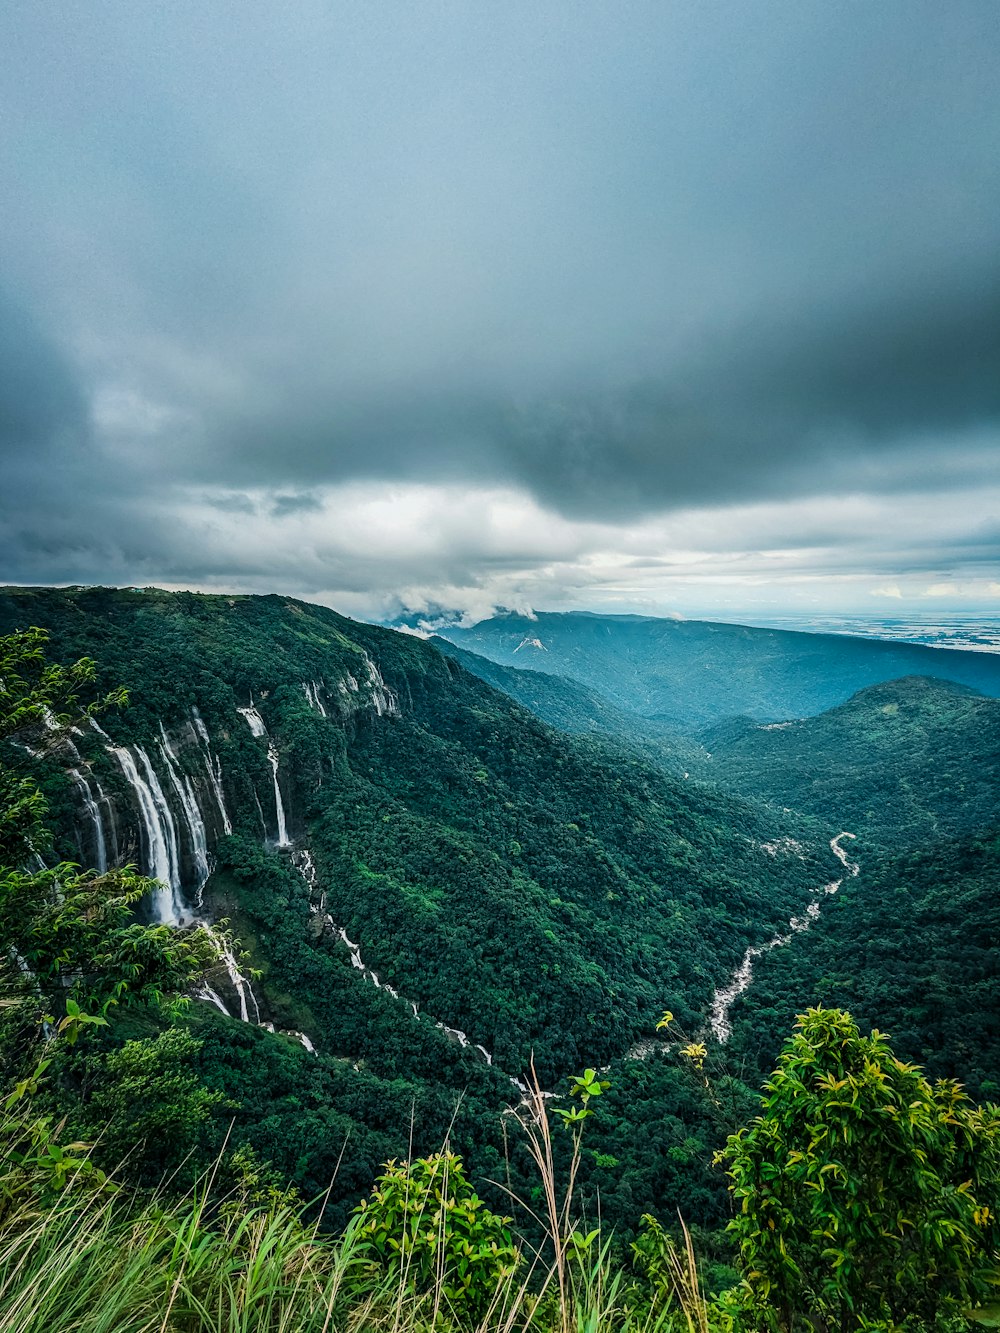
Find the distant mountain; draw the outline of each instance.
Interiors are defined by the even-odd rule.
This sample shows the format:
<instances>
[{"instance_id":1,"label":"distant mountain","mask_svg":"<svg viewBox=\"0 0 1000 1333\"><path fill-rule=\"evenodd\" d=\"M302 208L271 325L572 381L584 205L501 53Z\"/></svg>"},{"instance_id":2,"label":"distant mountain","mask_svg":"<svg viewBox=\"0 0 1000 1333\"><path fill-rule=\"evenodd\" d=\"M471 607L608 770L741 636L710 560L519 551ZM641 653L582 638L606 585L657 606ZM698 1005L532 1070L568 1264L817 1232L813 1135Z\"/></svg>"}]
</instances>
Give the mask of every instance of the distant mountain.
<instances>
[{"instance_id":1,"label":"distant mountain","mask_svg":"<svg viewBox=\"0 0 1000 1333\"><path fill-rule=\"evenodd\" d=\"M615 706L604 695L566 676L553 675L541 669L516 668L502 665L438 636L431 641L470 672L507 694L551 725L568 733L613 739L637 745L673 770L680 771L704 764L704 748L693 739L679 734L668 726Z\"/></svg>"},{"instance_id":2,"label":"distant mountain","mask_svg":"<svg viewBox=\"0 0 1000 1333\"><path fill-rule=\"evenodd\" d=\"M1000 697L1000 655L929 648L912 644L717 623L571 612L497 616L468 629L450 628L439 632L451 642L503 665L539 670L576 680L599 693L619 710L690 732L741 713L763 723L810 716L840 704L865 686L910 675L936 676Z\"/></svg>"},{"instance_id":3,"label":"distant mountain","mask_svg":"<svg viewBox=\"0 0 1000 1333\"><path fill-rule=\"evenodd\" d=\"M794 809L834 821L869 840L895 849L942 837L968 836L996 823L1000 814L1000 701L951 682L917 676L868 687L838 707L811 718L763 725L741 718L705 731L701 737L712 758L708 772L715 781Z\"/></svg>"}]
</instances>

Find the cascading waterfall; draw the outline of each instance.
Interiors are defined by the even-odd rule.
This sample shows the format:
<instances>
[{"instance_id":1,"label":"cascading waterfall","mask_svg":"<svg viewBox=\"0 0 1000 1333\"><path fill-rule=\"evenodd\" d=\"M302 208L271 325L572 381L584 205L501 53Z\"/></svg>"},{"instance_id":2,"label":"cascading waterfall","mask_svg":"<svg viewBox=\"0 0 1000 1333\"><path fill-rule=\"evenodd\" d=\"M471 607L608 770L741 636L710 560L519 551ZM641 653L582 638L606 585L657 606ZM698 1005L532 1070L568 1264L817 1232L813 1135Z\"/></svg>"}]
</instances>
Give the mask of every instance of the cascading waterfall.
<instances>
[{"instance_id":1,"label":"cascading waterfall","mask_svg":"<svg viewBox=\"0 0 1000 1333\"><path fill-rule=\"evenodd\" d=\"M363 660L366 688L365 692L369 694L371 706L379 717L386 716L399 717L400 713L398 702L394 694L386 685L377 666L367 653L363 653ZM337 684L338 691L343 697L343 706L351 711L363 706L360 702L355 703L350 700L350 695L362 695L362 687L358 680L352 673L348 672Z\"/></svg>"},{"instance_id":2,"label":"cascading waterfall","mask_svg":"<svg viewBox=\"0 0 1000 1333\"><path fill-rule=\"evenodd\" d=\"M302 682L302 688L310 707L319 712L321 716L326 717L327 713L324 705L320 696L320 689L324 688L323 682Z\"/></svg>"},{"instance_id":3,"label":"cascading waterfall","mask_svg":"<svg viewBox=\"0 0 1000 1333\"><path fill-rule=\"evenodd\" d=\"M228 1008L225 1003L215 990L206 983L202 983L193 993L195 998L210 1002L224 1014L228 1017L232 1017Z\"/></svg>"},{"instance_id":4,"label":"cascading waterfall","mask_svg":"<svg viewBox=\"0 0 1000 1333\"><path fill-rule=\"evenodd\" d=\"M142 747L116 747L99 725L93 723L108 751L117 761L136 798L145 845L149 874L164 886L153 893L153 911L160 922L175 925L191 922L209 935L236 998L241 1021L261 1025L260 1008L250 979L244 975L229 941L208 922L196 920L185 907L181 892L182 860L177 824L149 755ZM194 866L198 900L211 871L206 825L189 776L182 771L178 755L164 726L160 723L160 756L181 813ZM192 710L194 731L202 745L207 771L227 833L233 831L224 804L218 763L213 761L207 729L196 710ZM194 990L195 997L210 1003L227 1016L234 1017L222 996L205 980ZM95 829L100 827L99 815L85 779L74 769L74 779L91 802L87 812L97 819ZM311 1051L312 1043L302 1034L291 1034ZM254 734L267 734L258 715L259 732L251 723ZM282 812L278 831L284 828ZM101 799L107 799L98 784Z\"/></svg>"},{"instance_id":5,"label":"cascading waterfall","mask_svg":"<svg viewBox=\"0 0 1000 1333\"><path fill-rule=\"evenodd\" d=\"M822 897L836 893L842 885L844 877L821 886L816 890L803 915L794 917L788 922L788 931L779 933L766 943L749 947L727 985L714 993L708 1025L719 1044L725 1044L733 1033L729 1016L732 1005L752 984L754 967L757 960L774 949L786 945L795 934L805 931L820 914ZM831 849L849 877L854 877L860 872L857 863L851 862L841 844L841 840L847 838L854 839L856 835L849 832L842 832L829 841Z\"/></svg>"},{"instance_id":6,"label":"cascading waterfall","mask_svg":"<svg viewBox=\"0 0 1000 1333\"><path fill-rule=\"evenodd\" d=\"M339 937L349 950L352 967L361 972L366 981L408 1005L415 1020L420 1018L418 1002L403 998L395 988L380 979L376 972L364 964L358 944L350 940L345 928L337 925L326 911L326 891L319 891L319 901L310 903L310 910L315 915L319 915L330 931ZM316 866L311 851L306 847L293 853L292 861L309 886L311 897L316 896L318 890ZM464 1031L449 1027L442 1022L435 1020L435 1027L456 1042L463 1048L472 1048L479 1052L488 1066L493 1064L492 1054L482 1045L471 1041ZM510 1082L526 1095L528 1087L518 1079L511 1077Z\"/></svg>"},{"instance_id":7,"label":"cascading waterfall","mask_svg":"<svg viewBox=\"0 0 1000 1333\"><path fill-rule=\"evenodd\" d=\"M153 910L159 922L179 925L183 914L183 904L180 894L180 875L175 826L158 780L144 751L139 747L134 748L146 774L145 778L139 773L135 759L128 748L115 746L109 742L108 749L121 768L125 778L134 791L145 837L148 872L151 877L160 881L162 886L153 892Z\"/></svg>"},{"instance_id":8,"label":"cascading waterfall","mask_svg":"<svg viewBox=\"0 0 1000 1333\"><path fill-rule=\"evenodd\" d=\"M97 804L99 811L102 806L107 810L107 832L110 836L111 846L111 854L113 863L117 863L119 858L116 814L113 801L104 791L99 779L91 772L90 776L97 794Z\"/></svg>"},{"instance_id":9,"label":"cascading waterfall","mask_svg":"<svg viewBox=\"0 0 1000 1333\"><path fill-rule=\"evenodd\" d=\"M97 804L94 799L88 782L77 768L73 768L66 771L80 793L83 807L92 824L94 835L96 869L103 874L108 868L107 850L101 814Z\"/></svg>"},{"instance_id":10,"label":"cascading waterfall","mask_svg":"<svg viewBox=\"0 0 1000 1333\"><path fill-rule=\"evenodd\" d=\"M213 755L208 730L196 706L191 706L192 722L197 736L204 748L204 759L207 775L217 803L225 835L232 835L233 827L226 808L222 783L221 764L217 756Z\"/></svg>"},{"instance_id":11,"label":"cascading waterfall","mask_svg":"<svg viewBox=\"0 0 1000 1333\"><path fill-rule=\"evenodd\" d=\"M195 888L196 895L200 903L200 896L211 870L208 851L206 827L189 779L186 774L179 771L178 758L161 721L160 725L161 741L160 747L166 770L179 802L188 829L197 881Z\"/></svg>"},{"instance_id":12,"label":"cascading waterfall","mask_svg":"<svg viewBox=\"0 0 1000 1333\"><path fill-rule=\"evenodd\" d=\"M148 787L154 802L167 847L170 870L169 882L179 901L181 900L182 865L180 843L177 827L172 810L163 790L158 776L145 749L139 746L134 746L135 755L143 770Z\"/></svg>"},{"instance_id":13,"label":"cascading waterfall","mask_svg":"<svg viewBox=\"0 0 1000 1333\"><path fill-rule=\"evenodd\" d=\"M254 737L267 739L267 756L272 769L277 825L277 846L286 847L290 845L278 774L279 770L279 754L276 744L269 736L264 722L254 704L251 695L251 703L249 707L239 707L238 711L243 715L249 726Z\"/></svg>"},{"instance_id":14,"label":"cascading waterfall","mask_svg":"<svg viewBox=\"0 0 1000 1333\"><path fill-rule=\"evenodd\" d=\"M250 1004L254 1012L253 1024L260 1025L260 1009L250 980L243 975L238 962L227 939L215 931L211 925L203 922L198 926L210 937L229 978L230 983L239 1003L241 1022L250 1023ZM198 997L210 1000L227 1013L230 1013L217 995L210 987L204 986L205 993Z\"/></svg>"},{"instance_id":15,"label":"cascading waterfall","mask_svg":"<svg viewBox=\"0 0 1000 1333\"><path fill-rule=\"evenodd\" d=\"M364 658L373 705L378 716L399 716L400 711L394 693L385 685L378 668L366 652Z\"/></svg>"},{"instance_id":16,"label":"cascading waterfall","mask_svg":"<svg viewBox=\"0 0 1000 1333\"><path fill-rule=\"evenodd\" d=\"M286 847L290 845L278 777L279 755L276 744L269 739L267 748L268 758L272 768L277 821L278 847Z\"/></svg>"}]
</instances>

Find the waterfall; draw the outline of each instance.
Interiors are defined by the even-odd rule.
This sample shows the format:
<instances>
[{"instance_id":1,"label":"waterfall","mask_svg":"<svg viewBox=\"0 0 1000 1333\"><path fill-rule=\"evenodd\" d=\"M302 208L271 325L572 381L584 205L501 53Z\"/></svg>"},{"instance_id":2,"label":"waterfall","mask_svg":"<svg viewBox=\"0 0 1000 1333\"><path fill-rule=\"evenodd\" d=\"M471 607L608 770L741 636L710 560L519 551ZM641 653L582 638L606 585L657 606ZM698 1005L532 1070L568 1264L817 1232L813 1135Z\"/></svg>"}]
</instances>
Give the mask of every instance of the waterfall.
<instances>
[{"instance_id":1,"label":"waterfall","mask_svg":"<svg viewBox=\"0 0 1000 1333\"><path fill-rule=\"evenodd\" d=\"M345 928L337 926L330 915L325 912L326 894L319 891L317 871L311 851L305 847L293 853L292 860L309 887L311 895L320 892L319 903L309 905L314 915L322 915L323 922L332 933L340 938L349 951L352 967L361 973L364 979L378 989L383 990L410 1008L413 1018L419 1020L419 1007L415 1001L401 997L398 991L380 978L376 972L365 964L362 958L359 945L350 939ZM487 1048L478 1043L473 1043L464 1031L450 1027L436 1020L434 1026L461 1047L477 1050L488 1066L492 1066L493 1058ZM527 1091L518 1080L512 1078L511 1082L521 1090Z\"/></svg>"},{"instance_id":2,"label":"waterfall","mask_svg":"<svg viewBox=\"0 0 1000 1333\"><path fill-rule=\"evenodd\" d=\"M323 682L302 682L302 688L310 707L319 712L321 716L326 717L327 713L319 692L323 686Z\"/></svg>"},{"instance_id":3,"label":"waterfall","mask_svg":"<svg viewBox=\"0 0 1000 1333\"><path fill-rule=\"evenodd\" d=\"M400 712L396 699L392 691L385 685L378 668L372 659L365 652L364 660L368 676L368 682L372 698L372 703L378 716L399 716Z\"/></svg>"},{"instance_id":4,"label":"waterfall","mask_svg":"<svg viewBox=\"0 0 1000 1333\"><path fill-rule=\"evenodd\" d=\"M378 716L400 717L400 710L395 695L386 685L375 662L364 652L363 663L367 679L366 683L371 705ZM338 683L337 687L343 698L345 710L352 711L364 705L350 701L350 694L361 694L361 687L357 678L349 672Z\"/></svg>"},{"instance_id":5,"label":"waterfall","mask_svg":"<svg viewBox=\"0 0 1000 1333\"><path fill-rule=\"evenodd\" d=\"M204 748L204 761L208 778L214 794L222 821L224 835L232 835L233 828L226 808L222 783L221 765L218 757L212 754L209 734L197 707L192 705L192 721L197 736Z\"/></svg>"},{"instance_id":6,"label":"waterfall","mask_svg":"<svg viewBox=\"0 0 1000 1333\"><path fill-rule=\"evenodd\" d=\"M278 778L279 754L276 746L273 741L269 740L267 750L268 758L272 768L278 831L278 847L287 847L290 843L287 832L285 816Z\"/></svg>"},{"instance_id":7,"label":"waterfall","mask_svg":"<svg viewBox=\"0 0 1000 1333\"><path fill-rule=\"evenodd\" d=\"M254 1012L253 1024L260 1025L260 1010L250 979L243 976L238 962L227 939L206 922L199 922L199 928L209 936L227 973L230 983L239 1003L241 1022L250 1023L250 1004ZM224 1003L215 991L204 983L195 994L196 998L210 1001L223 1012L232 1017Z\"/></svg>"},{"instance_id":8,"label":"waterfall","mask_svg":"<svg viewBox=\"0 0 1000 1333\"><path fill-rule=\"evenodd\" d=\"M77 768L67 770L68 775L80 792L83 806L93 826L96 855L96 869L103 874L108 868L107 852L102 820L99 808L95 802L89 784Z\"/></svg>"},{"instance_id":9,"label":"waterfall","mask_svg":"<svg viewBox=\"0 0 1000 1333\"><path fill-rule=\"evenodd\" d=\"M267 742L267 756L272 769L277 825L277 846L286 848L291 844L288 835L285 815L278 777L279 763L279 752L275 743L269 736L262 718L253 703L251 695L251 703L249 707L238 707L238 711L244 716L255 738L265 738Z\"/></svg>"},{"instance_id":10,"label":"waterfall","mask_svg":"<svg viewBox=\"0 0 1000 1333\"><path fill-rule=\"evenodd\" d=\"M177 755L161 722L159 726L161 735L161 751L168 775L182 809L189 833L197 880L196 892L199 897L210 874L210 866L207 843L207 834L203 818L188 776L179 772Z\"/></svg>"},{"instance_id":11,"label":"waterfall","mask_svg":"<svg viewBox=\"0 0 1000 1333\"><path fill-rule=\"evenodd\" d=\"M119 857L116 816L115 808L112 800L104 791L100 782L92 772L90 777L96 790L98 808L104 806L107 811L107 820L112 846L112 857L115 864L117 864Z\"/></svg>"},{"instance_id":12,"label":"waterfall","mask_svg":"<svg viewBox=\"0 0 1000 1333\"><path fill-rule=\"evenodd\" d=\"M232 1017L225 1003L215 990L206 983L203 983L194 993L195 998L207 1001L213 1004L224 1014L228 1017Z\"/></svg>"},{"instance_id":13,"label":"waterfall","mask_svg":"<svg viewBox=\"0 0 1000 1333\"><path fill-rule=\"evenodd\" d=\"M251 703L249 707L239 706L237 711L243 715L249 726L254 737L266 737L268 733L262 718L253 703L251 695Z\"/></svg>"},{"instance_id":14,"label":"waterfall","mask_svg":"<svg viewBox=\"0 0 1000 1333\"><path fill-rule=\"evenodd\" d=\"M183 911L180 889L179 862L174 822L158 780L144 751L137 746L135 752L146 773L145 779L139 772L131 751L126 748L109 745L110 752L116 759L127 781L134 791L144 833L148 876L160 880L162 887L153 892L153 909L160 923L179 924Z\"/></svg>"}]
</instances>

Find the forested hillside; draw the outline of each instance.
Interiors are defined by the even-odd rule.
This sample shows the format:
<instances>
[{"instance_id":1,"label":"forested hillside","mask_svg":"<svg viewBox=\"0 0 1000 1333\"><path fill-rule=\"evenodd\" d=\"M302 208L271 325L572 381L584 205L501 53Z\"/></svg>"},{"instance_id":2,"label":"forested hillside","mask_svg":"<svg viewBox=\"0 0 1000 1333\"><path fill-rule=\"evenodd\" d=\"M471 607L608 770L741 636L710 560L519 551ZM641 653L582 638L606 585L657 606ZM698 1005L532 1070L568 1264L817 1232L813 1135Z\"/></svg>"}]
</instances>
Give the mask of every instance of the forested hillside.
<instances>
[{"instance_id":1,"label":"forested hillside","mask_svg":"<svg viewBox=\"0 0 1000 1333\"><path fill-rule=\"evenodd\" d=\"M996 1099L1000 1089L1000 840L995 832L991 837L948 840L913 852L877 860L832 899L809 931L758 960L753 986L733 1005L732 1055L747 1059L752 1082L770 1067L780 1045L782 1026L810 1004L845 1005L863 1025L876 1026L890 1034L899 1053L922 1064L936 1077L958 1077L976 1098Z\"/></svg>"},{"instance_id":2,"label":"forested hillside","mask_svg":"<svg viewBox=\"0 0 1000 1333\"><path fill-rule=\"evenodd\" d=\"M6 591L0 598L0 632L35 623L49 628L57 660L91 654L100 664L100 685L126 685L133 703L40 762L63 853L96 863L130 859L168 883L148 909L165 921L230 916L262 976L251 989L220 968L189 1020L205 1043L196 1061L208 1085L235 1101L240 1134L260 1146L272 1141L281 1166L318 1189L347 1130L359 1150L337 1191L404 1144L412 1104L420 1144L443 1138L459 1092L465 1092L454 1136L467 1146L497 1141L496 1109L515 1097L533 1056L542 1082L623 1056L668 1007L690 1032L703 1028L711 997L750 944L774 933L836 868L825 839L756 806L672 777L645 759L558 732L418 639L346 620L331 611L279 598L234 598L95 589ZM299 1032L318 1055L295 1048ZM258 1021L293 1035L270 1037ZM607 1180L608 1207L621 1178ZM801 853L781 851L797 837Z\"/></svg>"},{"instance_id":3,"label":"forested hillside","mask_svg":"<svg viewBox=\"0 0 1000 1333\"><path fill-rule=\"evenodd\" d=\"M1000 655L963 652L837 635L753 628L732 624L573 612L497 616L468 629L450 628L438 631L457 645L504 665L535 669L580 681L620 709L684 730L695 730L740 713L762 722L808 717L837 705L868 685L912 675L934 676L963 684L1000 697Z\"/></svg>"},{"instance_id":4,"label":"forested hillside","mask_svg":"<svg viewBox=\"0 0 1000 1333\"><path fill-rule=\"evenodd\" d=\"M704 748L697 738L685 735L669 725L616 706L597 690L567 676L553 675L538 665L531 668L507 666L462 648L438 635L433 641L446 655L452 657L470 672L509 695L552 726L572 734L612 738L642 749L659 764L676 773L700 767L706 758Z\"/></svg>"},{"instance_id":5,"label":"forested hillside","mask_svg":"<svg viewBox=\"0 0 1000 1333\"><path fill-rule=\"evenodd\" d=\"M947 1081L958 1075L978 1098L1000 1089L996 892L1000 842L956 834L992 813L995 701L940 682L903 679L803 724L720 724L701 763L755 799L667 771L657 737L628 746L615 713L569 680L479 665L562 723L559 731L432 644L282 598L205 597L148 590L10 590L0 596L0 981L0 1043L5 1065L0 1221L15 1251L0 1255L0 1310L24 1301L39 1331L69 1305L124 1328L215 1329L208 1310L251 1312L261 1328L328 1328L335 1308L357 1332L392 1315L397 1328L511 1328L514 1317L544 1330L602 1326L649 1332L671 1324L751 1333L802 1304L812 1327L868 1328L876 1316L940 1322L989 1295L1000 1172L1000 1122ZM659 1221L679 1212L695 1227L702 1278ZM864 819L862 756L878 753L879 817ZM835 1004L892 1033L898 1054L925 1063L934 1085ZM831 1188L826 1139L849 1111ZM863 829L830 835L827 809ZM937 1257L957 1236L961 1249L945 1274ZM730 1288L707 1304L701 1282Z\"/></svg>"},{"instance_id":6,"label":"forested hillside","mask_svg":"<svg viewBox=\"0 0 1000 1333\"><path fill-rule=\"evenodd\" d=\"M869 687L838 707L813 717L764 726L739 718L704 732L701 739L712 757L708 774L719 783L762 796L781 807L789 807L833 821L892 851L939 838L971 834L994 825L1000 817L1000 700L987 698L966 687L936 679L908 678Z\"/></svg>"}]
</instances>

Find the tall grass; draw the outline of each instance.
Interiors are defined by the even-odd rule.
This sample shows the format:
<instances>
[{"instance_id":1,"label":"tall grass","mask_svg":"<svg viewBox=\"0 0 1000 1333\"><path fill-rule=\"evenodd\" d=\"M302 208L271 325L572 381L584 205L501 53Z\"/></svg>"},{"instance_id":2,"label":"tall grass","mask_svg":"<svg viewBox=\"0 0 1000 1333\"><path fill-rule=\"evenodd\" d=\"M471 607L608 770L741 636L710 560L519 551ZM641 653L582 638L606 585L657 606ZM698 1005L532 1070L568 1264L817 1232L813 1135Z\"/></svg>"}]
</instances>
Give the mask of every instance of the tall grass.
<instances>
[{"instance_id":1,"label":"tall grass","mask_svg":"<svg viewBox=\"0 0 1000 1333\"><path fill-rule=\"evenodd\" d=\"M321 1235L300 1208L277 1196L256 1207L242 1198L212 1199L213 1175L185 1199L140 1197L79 1182L56 1192L25 1190L8 1196L0 1224L0 1333L335 1333L422 1333L426 1330L477 1330L481 1333L613 1333L654 1333L667 1327L682 1333L708 1333L689 1237L664 1299L652 1302L636 1299L631 1277L612 1261L611 1237L597 1237L585 1251L570 1244L575 1162L560 1193L544 1099L538 1094L527 1104L525 1117L534 1136L528 1143L541 1171L548 1243L533 1250L526 1243L520 1268L501 1279L477 1322L451 1307L446 1292L446 1256L442 1253L431 1289L416 1293L405 1266L391 1278L371 1262L354 1223L338 1238Z\"/></svg>"}]
</instances>

